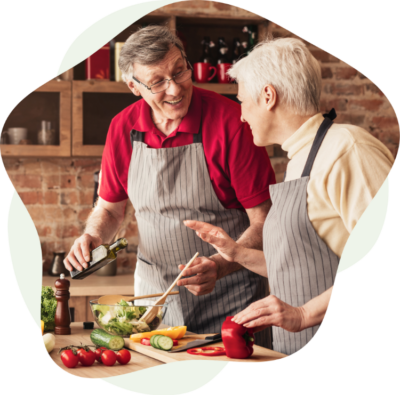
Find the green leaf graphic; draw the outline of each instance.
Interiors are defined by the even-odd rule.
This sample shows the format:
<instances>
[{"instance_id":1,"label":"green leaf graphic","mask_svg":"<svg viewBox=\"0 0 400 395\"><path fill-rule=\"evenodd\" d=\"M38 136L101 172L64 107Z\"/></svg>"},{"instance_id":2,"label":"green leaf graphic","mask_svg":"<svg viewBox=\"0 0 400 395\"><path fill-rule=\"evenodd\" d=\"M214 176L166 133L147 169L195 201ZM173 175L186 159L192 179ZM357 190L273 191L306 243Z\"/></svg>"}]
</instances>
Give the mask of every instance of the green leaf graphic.
<instances>
[{"instance_id":1,"label":"green leaf graphic","mask_svg":"<svg viewBox=\"0 0 400 395\"><path fill-rule=\"evenodd\" d=\"M339 264L338 273L347 269L362 259L374 246L378 239L383 227L387 211L389 191L389 182L387 178L376 195L359 220L352 232L346 244Z\"/></svg>"},{"instance_id":2,"label":"green leaf graphic","mask_svg":"<svg viewBox=\"0 0 400 395\"><path fill-rule=\"evenodd\" d=\"M14 271L20 291L29 310L38 326L40 326L41 288L42 280L42 256L40 240L34 224L25 206L16 191L14 192L9 211L8 223L9 245Z\"/></svg>"},{"instance_id":3,"label":"green leaf graphic","mask_svg":"<svg viewBox=\"0 0 400 395\"><path fill-rule=\"evenodd\" d=\"M127 27L138 19L157 8L167 4L174 3L180 0L149 0L127 6L114 11L110 14L106 14L96 21L91 24L75 38L65 52L60 64L55 75L58 75L74 66L89 56Z\"/></svg>"},{"instance_id":4,"label":"green leaf graphic","mask_svg":"<svg viewBox=\"0 0 400 395\"><path fill-rule=\"evenodd\" d=\"M175 395L187 393L195 390L203 386L213 379L229 363L218 361L181 361L158 366L125 375L103 379L106 381L119 387L129 390L148 395ZM176 376L179 371L179 380L170 379ZM157 376L157 380L153 379Z\"/></svg>"}]
</instances>

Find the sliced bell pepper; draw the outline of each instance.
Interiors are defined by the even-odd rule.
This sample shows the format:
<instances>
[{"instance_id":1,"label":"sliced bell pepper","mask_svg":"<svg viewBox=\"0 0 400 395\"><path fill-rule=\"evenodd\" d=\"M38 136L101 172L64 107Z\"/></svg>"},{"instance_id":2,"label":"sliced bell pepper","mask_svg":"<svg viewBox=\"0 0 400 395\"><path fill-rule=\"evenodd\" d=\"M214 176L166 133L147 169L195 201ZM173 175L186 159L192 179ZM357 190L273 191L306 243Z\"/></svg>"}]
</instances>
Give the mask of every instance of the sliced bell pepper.
<instances>
[{"instance_id":1,"label":"sliced bell pepper","mask_svg":"<svg viewBox=\"0 0 400 395\"><path fill-rule=\"evenodd\" d=\"M141 333L133 334L129 337L131 341L140 343L142 338L150 338L155 335L162 335L167 336L174 340L176 340L182 338L186 332L186 326L182 326L178 327L173 327L157 330L153 330L155 331Z\"/></svg>"},{"instance_id":2,"label":"sliced bell pepper","mask_svg":"<svg viewBox=\"0 0 400 395\"><path fill-rule=\"evenodd\" d=\"M254 337L253 333L253 329L247 328L232 321L233 316L227 317L222 326L221 333L222 340L225 346L226 354L229 358L241 359L245 359L250 357L253 353Z\"/></svg>"},{"instance_id":3,"label":"sliced bell pepper","mask_svg":"<svg viewBox=\"0 0 400 395\"><path fill-rule=\"evenodd\" d=\"M195 348L187 350L187 354L188 353L192 355L205 356L219 356L226 355L225 350L223 347L202 347L200 348Z\"/></svg>"},{"instance_id":4,"label":"sliced bell pepper","mask_svg":"<svg viewBox=\"0 0 400 395\"><path fill-rule=\"evenodd\" d=\"M149 338L142 338L140 342L142 345L150 346L151 345L150 340Z\"/></svg>"}]
</instances>

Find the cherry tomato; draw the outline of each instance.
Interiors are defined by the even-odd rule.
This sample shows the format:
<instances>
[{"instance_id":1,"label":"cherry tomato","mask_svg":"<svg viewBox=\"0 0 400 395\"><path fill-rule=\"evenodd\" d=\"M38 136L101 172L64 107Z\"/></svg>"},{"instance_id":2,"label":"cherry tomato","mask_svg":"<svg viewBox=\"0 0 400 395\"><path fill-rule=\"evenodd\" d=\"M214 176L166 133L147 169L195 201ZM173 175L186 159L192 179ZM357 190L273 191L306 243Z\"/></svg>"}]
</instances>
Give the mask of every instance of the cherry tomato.
<instances>
[{"instance_id":1,"label":"cherry tomato","mask_svg":"<svg viewBox=\"0 0 400 395\"><path fill-rule=\"evenodd\" d=\"M149 346L151 345L150 340L149 338L142 338L141 340L141 344L144 345Z\"/></svg>"},{"instance_id":2,"label":"cherry tomato","mask_svg":"<svg viewBox=\"0 0 400 395\"><path fill-rule=\"evenodd\" d=\"M64 365L68 368L72 368L76 367L79 361L79 355L71 350L69 349L68 349L61 352L61 359Z\"/></svg>"},{"instance_id":3,"label":"cherry tomato","mask_svg":"<svg viewBox=\"0 0 400 395\"><path fill-rule=\"evenodd\" d=\"M173 340L173 346L177 346L179 344L178 340Z\"/></svg>"},{"instance_id":4,"label":"cherry tomato","mask_svg":"<svg viewBox=\"0 0 400 395\"><path fill-rule=\"evenodd\" d=\"M84 348L80 348L79 350L78 348L77 355L78 353L80 363L84 366L92 366L96 359L96 356L94 352L89 349L87 352Z\"/></svg>"},{"instance_id":5,"label":"cherry tomato","mask_svg":"<svg viewBox=\"0 0 400 395\"><path fill-rule=\"evenodd\" d=\"M116 357L119 364L124 365L128 363L131 359L131 354L128 350L122 349L117 352Z\"/></svg>"},{"instance_id":6,"label":"cherry tomato","mask_svg":"<svg viewBox=\"0 0 400 395\"><path fill-rule=\"evenodd\" d=\"M103 352L104 351L108 349L105 347L100 347L95 350L95 352L96 360L100 363L102 363L101 356Z\"/></svg>"},{"instance_id":7,"label":"cherry tomato","mask_svg":"<svg viewBox=\"0 0 400 395\"><path fill-rule=\"evenodd\" d=\"M106 350L102 352L101 359L104 365L109 366L110 366L114 365L117 359L117 357L114 351L110 350Z\"/></svg>"}]
</instances>

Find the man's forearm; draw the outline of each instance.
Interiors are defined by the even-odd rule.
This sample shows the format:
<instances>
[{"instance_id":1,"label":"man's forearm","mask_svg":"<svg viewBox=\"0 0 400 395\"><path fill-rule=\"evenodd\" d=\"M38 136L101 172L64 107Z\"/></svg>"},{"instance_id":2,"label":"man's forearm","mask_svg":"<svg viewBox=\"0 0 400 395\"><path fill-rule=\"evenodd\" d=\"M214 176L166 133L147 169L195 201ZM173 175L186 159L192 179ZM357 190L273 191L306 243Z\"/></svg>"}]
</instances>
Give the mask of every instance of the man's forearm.
<instances>
[{"instance_id":1,"label":"man's forearm","mask_svg":"<svg viewBox=\"0 0 400 395\"><path fill-rule=\"evenodd\" d=\"M301 325L302 330L307 328L312 327L321 323L324 317L327 310L332 292L333 286L328 289L320 295L312 299L304 305L301 308L303 316L303 322L302 327Z\"/></svg>"},{"instance_id":2,"label":"man's forearm","mask_svg":"<svg viewBox=\"0 0 400 395\"><path fill-rule=\"evenodd\" d=\"M117 220L108 210L102 207L97 206L92 212L87 221L86 227L84 232L91 235L100 237L103 243L107 243L111 242L115 235L122 221Z\"/></svg>"},{"instance_id":3,"label":"man's forearm","mask_svg":"<svg viewBox=\"0 0 400 395\"><path fill-rule=\"evenodd\" d=\"M246 268L250 270L266 277L267 272L264 255L262 251L262 233L263 223L257 221L257 223L250 225L237 241L238 244L246 248L241 251L239 262L230 262L221 257L219 254L214 255L211 257L218 265L218 279L236 271Z\"/></svg>"}]
</instances>

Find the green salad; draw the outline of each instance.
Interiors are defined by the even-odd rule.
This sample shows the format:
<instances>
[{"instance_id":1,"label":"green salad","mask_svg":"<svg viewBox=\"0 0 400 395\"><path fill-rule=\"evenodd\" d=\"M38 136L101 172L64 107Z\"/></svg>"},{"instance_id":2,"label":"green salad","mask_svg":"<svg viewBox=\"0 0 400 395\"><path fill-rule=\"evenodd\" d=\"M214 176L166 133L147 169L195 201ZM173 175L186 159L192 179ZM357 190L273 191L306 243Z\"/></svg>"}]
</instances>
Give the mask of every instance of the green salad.
<instances>
[{"instance_id":1,"label":"green salad","mask_svg":"<svg viewBox=\"0 0 400 395\"><path fill-rule=\"evenodd\" d=\"M93 305L92 309L97 318L97 321L100 327L112 334L123 336L129 336L133 333L139 333L151 331L157 328L162 319L161 311L149 325L145 322L139 321L141 317L146 313L148 307L142 306L136 306L131 302L126 302L125 300L121 300L116 306L98 305Z\"/></svg>"}]
</instances>

